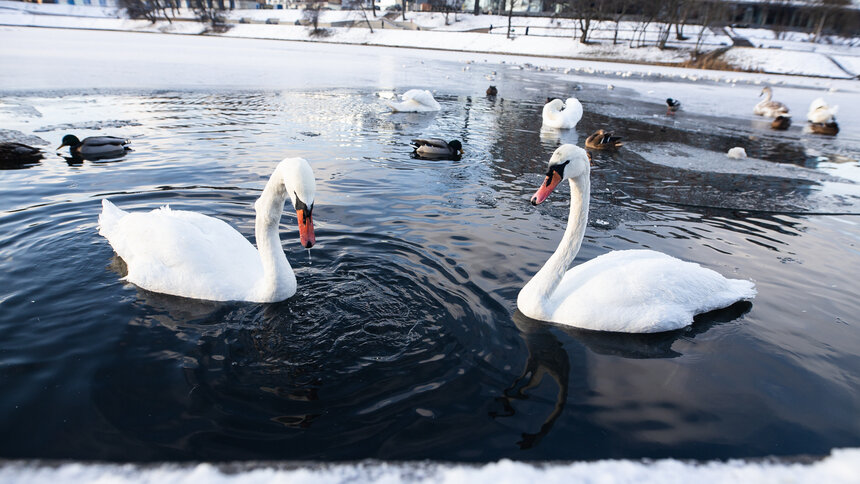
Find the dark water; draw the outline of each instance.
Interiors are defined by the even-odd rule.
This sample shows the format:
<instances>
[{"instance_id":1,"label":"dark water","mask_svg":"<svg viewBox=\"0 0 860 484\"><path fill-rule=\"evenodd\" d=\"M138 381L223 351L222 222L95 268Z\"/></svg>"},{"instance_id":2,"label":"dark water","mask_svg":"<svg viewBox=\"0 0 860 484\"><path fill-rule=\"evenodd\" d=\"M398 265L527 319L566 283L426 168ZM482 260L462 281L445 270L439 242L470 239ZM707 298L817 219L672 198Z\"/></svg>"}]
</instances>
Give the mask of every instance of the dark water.
<instances>
[{"instance_id":1,"label":"dark water","mask_svg":"<svg viewBox=\"0 0 860 484\"><path fill-rule=\"evenodd\" d=\"M578 459L655 457L712 458L826 453L833 447L860 446L860 330L857 276L860 272L860 199L854 184L821 168L825 165L856 169L857 139L811 139L798 131L775 135L748 120L686 115L673 120L652 116L664 108L588 85L578 94L588 112L575 133L562 134L561 141L577 141L597 127L613 126L629 143L621 152L596 157L590 226L578 262L614 249L651 248L702 264L728 276L755 280L760 295L752 302L701 318L688 330L648 336L591 333L529 321L515 312L516 293L556 247L566 220L569 195L562 189L540 208L527 203L560 136L541 131L538 113L545 93L535 89L510 100L439 94L442 113L387 115L380 106L384 92L350 90L302 91L169 91L29 94L7 99L5 119L26 115L33 106L45 116L27 118L33 132L54 144L63 134L104 132L133 138L134 151L121 160L70 164L54 156L29 169L0 172L0 457L127 460L358 459ZM279 304L211 303L149 293L119 281L124 267L95 227L102 197L126 209L147 210L165 204L222 218L253 240L253 203L276 163L288 155L309 159L317 176L316 245L310 255L299 245L294 213L285 211L281 227L283 247L298 276L299 294ZM407 141L418 134L462 139L467 155L457 162L411 159ZM750 129L766 141L747 151L767 161L765 169L726 168L725 150L748 139Z\"/></svg>"}]
</instances>

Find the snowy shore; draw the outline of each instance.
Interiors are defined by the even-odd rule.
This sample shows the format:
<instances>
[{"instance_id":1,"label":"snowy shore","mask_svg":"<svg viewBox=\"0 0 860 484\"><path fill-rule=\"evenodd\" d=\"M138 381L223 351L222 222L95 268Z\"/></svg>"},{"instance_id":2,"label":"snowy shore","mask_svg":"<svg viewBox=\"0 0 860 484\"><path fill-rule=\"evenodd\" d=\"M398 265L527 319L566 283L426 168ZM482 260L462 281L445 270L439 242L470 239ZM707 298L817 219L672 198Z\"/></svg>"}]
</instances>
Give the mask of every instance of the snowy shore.
<instances>
[{"instance_id":1,"label":"snowy shore","mask_svg":"<svg viewBox=\"0 0 860 484\"><path fill-rule=\"evenodd\" d=\"M826 482L830 484L855 483L860 479L860 449L833 450L831 455L817 462L801 463L770 461L749 462L733 460L727 462L691 463L669 459L647 462L613 460L537 465L506 460L484 465L417 463L390 464L374 462L351 464L231 464L218 466L210 464L186 465L151 465L80 464L44 465L36 463L11 462L0 465L0 481L8 484L54 482L73 484L93 482L129 483L208 483L267 483L278 482L328 484L351 482L382 483L408 482L453 484L457 483L496 484L539 481L544 483L597 482L609 484L634 483L638 484L657 483L663 484L687 482L781 484Z\"/></svg>"},{"instance_id":2,"label":"snowy shore","mask_svg":"<svg viewBox=\"0 0 860 484\"><path fill-rule=\"evenodd\" d=\"M413 48L476 53L522 55L553 58L626 62L642 64L680 65L689 59L699 26L690 26L691 40L673 43L672 49L661 50L651 46L631 48L625 41L614 45L608 41L583 44L574 39L575 26L571 19L555 20L548 18L516 18L513 37L509 40L505 35L507 19L502 16L459 14L446 25L443 13L407 12L407 22L367 18L379 25L373 30L365 27L363 13L353 11L325 11L321 16L321 25L326 28L326 36L311 36L307 27L295 24L303 17L301 10L233 10L225 13L232 28L221 34L207 34L229 37ZM722 59L741 70L766 73L810 76L834 79L853 79L860 76L860 49L846 39L837 39L834 44L813 44L800 36L778 41L770 39L772 32L747 29L732 34L746 36L762 47L732 47ZM206 25L193 21L193 12L180 10L174 22L126 19L123 11L112 8L30 3L0 0L0 25L166 33L195 35L207 33ZM705 48L712 49L731 45L732 39L723 31L705 30ZM597 26L595 36L606 35L611 26ZM656 27L652 27L645 37L657 36ZM334 26L349 22L358 22L352 27ZM633 27L629 21L623 28L629 32ZM531 29L532 35L526 35L526 27Z\"/></svg>"}]
</instances>

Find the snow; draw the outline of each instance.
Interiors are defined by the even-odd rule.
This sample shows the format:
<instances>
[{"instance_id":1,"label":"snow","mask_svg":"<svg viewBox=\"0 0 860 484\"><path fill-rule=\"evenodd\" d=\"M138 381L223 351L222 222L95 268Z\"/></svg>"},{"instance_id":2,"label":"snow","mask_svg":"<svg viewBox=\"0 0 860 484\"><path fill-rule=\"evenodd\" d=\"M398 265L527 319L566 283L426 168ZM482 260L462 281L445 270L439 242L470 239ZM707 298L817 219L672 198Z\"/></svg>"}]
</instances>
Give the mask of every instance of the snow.
<instances>
[{"instance_id":1,"label":"snow","mask_svg":"<svg viewBox=\"0 0 860 484\"><path fill-rule=\"evenodd\" d=\"M786 51L776 51L768 49L763 49L736 47L724 54L722 59L744 69L769 73L795 74L839 78L851 78L845 72L824 55L808 52Z\"/></svg>"},{"instance_id":2,"label":"snow","mask_svg":"<svg viewBox=\"0 0 860 484\"><path fill-rule=\"evenodd\" d=\"M481 465L422 463L406 463L390 464L374 462L351 464L254 464L250 465L234 464L219 466L210 464L184 465L165 464L140 466L136 465L67 463L55 466L32 463L10 463L0 467L0 481L8 484L51 483L77 484L99 482L118 484L145 483L171 484L290 483L329 484L355 482L392 484L402 482L452 484L500 484L526 482L540 482L546 484L581 482L616 484L630 483L643 484L655 483L664 484L692 482L725 483L752 482L763 484L827 483L831 484L856 483L860 477L860 449L837 449L824 459L808 464L773 461L742 461L693 463L667 459L650 462L611 460L591 462L555 463L538 465L507 460Z\"/></svg>"},{"instance_id":3,"label":"snow","mask_svg":"<svg viewBox=\"0 0 860 484\"><path fill-rule=\"evenodd\" d=\"M446 26L444 13L406 12L407 23L423 30L405 30L389 28L375 28L372 33L367 27L330 27L333 23L365 20L365 11L327 10L320 13L320 25L328 29L330 36L310 37L308 28L294 24L302 18L302 11L295 9L277 10L234 10L225 12L233 27L221 36L232 37L434 49L468 52L619 61L643 63L677 64L686 61L700 27L688 26L686 33L690 39L678 41L671 37L670 45L680 48L662 50L652 47L633 48L625 39L616 45L611 42L615 27L613 22L595 22L592 38L601 42L583 44L576 40L576 24L574 19L555 19L548 17L517 17L513 19L513 39L506 38L507 17L494 15L451 14ZM829 39L841 45L810 44L803 35L793 34L786 40L773 40L774 32L757 29L735 29L736 33L749 36L762 46L780 48L733 48L722 58L741 68L777 74L794 74L849 79L860 75L860 48L849 45L857 39ZM121 12L112 8L49 4L38 4L0 0L0 25L197 34L204 33L206 26L193 20L193 12L181 8L176 22L152 22L120 18ZM720 31L713 32L705 30L705 47L712 48L730 44L731 39ZM638 26L633 22L620 22L620 39L631 38ZM655 42L662 25L653 23L645 29L643 40ZM838 62L848 73L827 57L832 54L839 54ZM492 26L492 33L474 32ZM277 19L277 25L265 24L268 19ZM526 26L530 35L524 35Z\"/></svg>"}]
</instances>

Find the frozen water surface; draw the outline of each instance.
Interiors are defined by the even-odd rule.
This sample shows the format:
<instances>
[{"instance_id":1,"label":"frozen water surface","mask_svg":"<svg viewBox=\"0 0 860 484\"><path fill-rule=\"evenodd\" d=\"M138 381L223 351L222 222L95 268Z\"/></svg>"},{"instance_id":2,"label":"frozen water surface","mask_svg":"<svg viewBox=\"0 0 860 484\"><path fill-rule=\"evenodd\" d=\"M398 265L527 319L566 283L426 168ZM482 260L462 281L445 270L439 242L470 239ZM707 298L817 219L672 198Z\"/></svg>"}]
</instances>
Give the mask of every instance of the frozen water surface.
<instances>
[{"instance_id":1,"label":"frozen water surface","mask_svg":"<svg viewBox=\"0 0 860 484\"><path fill-rule=\"evenodd\" d=\"M673 69L634 67L638 75L598 74L563 70L574 61L549 60L547 69L511 67L541 60L390 49L145 34L0 28L0 118L6 136L38 136L56 147L64 133L131 137L134 151L119 160L76 163L52 154L30 169L0 171L0 415L0 456L5 458L140 461L179 460L277 460L432 459L463 461L636 458L718 459L769 456L821 455L860 444L860 373L857 284L859 272L858 127L856 82L692 71L702 79L681 79ZM515 295L557 245L566 220L569 195L562 189L537 209L528 203L558 142L577 142L599 127L612 129L628 143L619 151L595 156L592 212L579 262L614 249L653 248L757 284L757 299L705 317L684 331L648 336L599 334L540 324L515 314ZM223 218L253 240L253 203L277 161L287 156L303 156L312 163L318 181L312 261L298 243L295 215L285 211L280 229L284 248L297 273L299 293L284 303L264 305L194 301L144 292L122 282L123 264L95 230L102 197L126 209L147 210L165 204ZM775 90L795 112L795 127L778 133L750 114L763 80L786 82ZM573 95L582 100L586 113L574 132L541 131L540 112L545 97ZM808 102L822 94L841 105L842 132L833 139L801 131ZM458 162L411 159L408 141L419 135L462 140L467 154ZM430 88L443 108L436 114L389 114L382 101L411 88ZM665 97L681 98L685 108L673 118L665 116ZM751 158L731 161L724 153L733 146L743 146ZM501 94L495 99L483 96L491 74Z\"/></svg>"}]
</instances>

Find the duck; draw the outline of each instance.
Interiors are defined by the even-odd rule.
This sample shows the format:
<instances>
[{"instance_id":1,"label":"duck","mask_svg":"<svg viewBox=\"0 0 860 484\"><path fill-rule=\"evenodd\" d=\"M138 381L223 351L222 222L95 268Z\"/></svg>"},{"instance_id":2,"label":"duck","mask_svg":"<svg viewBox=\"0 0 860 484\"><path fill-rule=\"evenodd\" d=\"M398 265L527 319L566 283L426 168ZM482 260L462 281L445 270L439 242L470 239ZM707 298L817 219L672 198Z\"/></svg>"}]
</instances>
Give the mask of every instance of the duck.
<instances>
[{"instance_id":1,"label":"duck","mask_svg":"<svg viewBox=\"0 0 860 484\"><path fill-rule=\"evenodd\" d=\"M42 159L44 155L41 149L24 144L15 142L2 142L0 145L0 167L7 168L17 168L38 163Z\"/></svg>"},{"instance_id":2,"label":"duck","mask_svg":"<svg viewBox=\"0 0 860 484\"><path fill-rule=\"evenodd\" d=\"M772 88L769 86L765 86L759 95L766 95L765 99L756 104L753 110L754 114L766 117L774 118L781 115L785 116L789 114L789 109L785 104L776 101L772 101Z\"/></svg>"},{"instance_id":3,"label":"duck","mask_svg":"<svg viewBox=\"0 0 860 484\"><path fill-rule=\"evenodd\" d=\"M585 145L588 148L598 150L614 150L623 146L623 142L621 142L621 138L613 136L611 132L607 132L603 129L599 129L594 133L586 138Z\"/></svg>"},{"instance_id":4,"label":"duck","mask_svg":"<svg viewBox=\"0 0 860 484\"><path fill-rule=\"evenodd\" d=\"M581 247L587 224L590 193L590 161L587 152L576 145L566 144L556 149L549 161L545 179L530 201L533 206L544 202L563 180L568 180L571 192L570 213L566 230L558 247L545 264L517 295L517 307L522 314L536 320L598 331L629 333L655 333L676 330L691 325L694 315L730 306L737 301L755 298L756 290L752 281L726 278L715 271L656 251L639 249L612 251L569 269Z\"/></svg>"},{"instance_id":5,"label":"duck","mask_svg":"<svg viewBox=\"0 0 860 484\"><path fill-rule=\"evenodd\" d=\"M839 130L838 124L834 121L827 123L810 123L809 128L812 133L827 135L832 136L838 134Z\"/></svg>"},{"instance_id":6,"label":"duck","mask_svg":"<svg viewBox=\"0 0 860 484\"><path fill-rule=\"evenodd\" d=\"M436 101L431 92L427 90L411 89L402 94L402 102L396 103L388 101L388 104L393 112L432 112L441 110L441 105Z\"/></svg>"},{"instance_id":7,"label":"duck","mask_svg":"<svg viewBox=\"0 0 860 484\"><path fill-rule=\"evenodd\" d=\"M667 115L673 115L679 110L681 106L681 102L672 98L666 98L667 110Z\"/></svg>"},{"instance_id":8,"label":"duck","mask_svg":"<svg viewBox=\"0 0 860 484\"><path fill-rule=\"evenodd\" d=\"M312 212L315 198L315 179L310 164L303 158L285 158L277 165L254 206L256 214L255 231L257 249L238 231L222 220L191 211L173 210L166 206L147 212L128 212L119 208L106 198L102 200L102 209L99 219L99 234L105 237L118 256L124 260L129 272L124 280L148 291L202 300L271 303L288 299L296 293L297 285L296 277L283 251L279 235L279 223L286 199L290 199L297 213L300 243L309 250L315 242Z\"/></svg>"},{"instance_id":9,"label":"duck","mask_svg":"<svg viewBox=\"0 0 860 484\"><path fill-rule=\"evenodd\" d=\"M487 88L486 92L486 96L495 96L499 93L496 87L497 86L491 85Z\"/></svg>"},{"instance_id":10,"label":"duck","mask_svg":"<svg viewBox=\"0 0 860 484\"><path fill-rule=\"evenodd\" d=\"M791 116L782 115L775 117L771 124L771 128L775 130L786 130L790 127L791 123Z\"/></svg>"},{"instance_id":11,"label":"duck","mask_svg":"<svg viewBox=\"0 0 860 484\"><path fill-rule=\"evenodd\" d=\"M423 158L453 158L461 156L463 153L462 143L458 140L453 140L449 142L439 138L428 138L426 139L412 139L412 146L416 155Z\"/></svg>"},{"instance_id":12,"label":"duck","mask_svg":"<svg viewBox=\"0 0 860 484\"><path fill-rule=\"evenodd\" d=\"M104 136L88 137L80 140L75 136L70 134L63 137L62 144L56 149L59 150L67 146L70 148L70 153L73 158L100 159L119 157L123 156L126 152L131 150L128 139L111 136Z\"/></svg>"},{"instance_id":13,"label":"duck","mask_svg":"<svg viewBox=\"0 0 860 484\"><path fill-rule=\"evenodd\" d=\"M824 99L819 97L811 102L808 113L807 118L810 123L822 124L835 123L835 116L838 111L838 106L829 106Z\"/></svg>"},{"instance_id":14,"label":"duck","mask_svg":"<svg viewBox=\"0 0 860 484\"><path fill-rule=\"evenodd\" d=\"M551 128L566 129L573 129L581 119L583 114L583 109L582 105L578 99L572 97L563 102L559 99L548 99L542 110L543 125Z\"/></svg>"}]
</instances>

